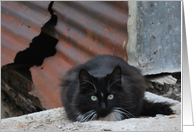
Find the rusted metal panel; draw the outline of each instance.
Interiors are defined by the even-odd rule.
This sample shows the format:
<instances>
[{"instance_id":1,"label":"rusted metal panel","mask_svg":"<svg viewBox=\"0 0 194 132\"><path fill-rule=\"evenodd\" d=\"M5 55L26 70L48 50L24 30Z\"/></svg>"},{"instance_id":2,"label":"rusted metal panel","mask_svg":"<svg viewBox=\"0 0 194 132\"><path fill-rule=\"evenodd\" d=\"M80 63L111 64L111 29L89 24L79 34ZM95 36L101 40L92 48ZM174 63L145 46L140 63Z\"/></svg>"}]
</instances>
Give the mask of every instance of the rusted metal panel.
<instances>
[{"instance_id":1,"label":"rusted metal panel","mask_svg":"<svg viewBox=\"0 0 194 132\"><path fill-rule=\"evenodd\" d=\"M34 66L30 68L33 84L29 93L39 98L43 107L47 109L54 108L62 106L59 95L60 91L60 79L65 73L71 67L84 62L99 54L113 54L121 57L127 61L126 45L128 40L127 30L128 10L127 1L111 2L57 2L55 1L53 6L54 14L56 14L58 18L56 28L59 40L55 48L57 51L55 55L44 59L42 66ZM1 29L2 27L1 38L2 49L1 54L1 66L3 66L14 62L14 59L17 53L24 50L29 47L29 45L33 38L39 34L43 25L50 19L50 15L47 9L50 2L2 2L2 9L1 13L2 19Z\"/></svg>"}]
</instances>

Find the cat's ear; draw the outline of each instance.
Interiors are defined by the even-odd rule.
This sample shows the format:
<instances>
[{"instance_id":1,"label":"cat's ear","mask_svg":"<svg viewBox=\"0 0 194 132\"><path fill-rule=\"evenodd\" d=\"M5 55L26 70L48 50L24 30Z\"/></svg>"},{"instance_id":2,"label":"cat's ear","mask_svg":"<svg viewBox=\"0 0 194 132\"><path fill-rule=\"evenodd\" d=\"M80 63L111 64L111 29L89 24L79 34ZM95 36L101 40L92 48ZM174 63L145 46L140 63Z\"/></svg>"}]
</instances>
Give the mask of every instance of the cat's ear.
<instances>
[{"instance_id":1,"label":"cat's ear","mask_svg":"<svg viewBox=\"0 0 194 132\"><path fill-rule=\"evenodd\" d=\"M80 84L83 84L87 82L87 81L91 81L91 76L88 72L87 70L83 69L81 69L79 73L79 80Z\"/></svg>"},{"instance_id":2,"label":"cat's ear","mask_svg":"<svg viewBox=\"0 0 194 132\"><path fill-rule=\"evenodd\" d=\"M117 81L121 81L122 73L120 66L119 66L115 67L115 68L111 74L110 82L111 81L112 82Z\"/></svg>"}]
</instances>

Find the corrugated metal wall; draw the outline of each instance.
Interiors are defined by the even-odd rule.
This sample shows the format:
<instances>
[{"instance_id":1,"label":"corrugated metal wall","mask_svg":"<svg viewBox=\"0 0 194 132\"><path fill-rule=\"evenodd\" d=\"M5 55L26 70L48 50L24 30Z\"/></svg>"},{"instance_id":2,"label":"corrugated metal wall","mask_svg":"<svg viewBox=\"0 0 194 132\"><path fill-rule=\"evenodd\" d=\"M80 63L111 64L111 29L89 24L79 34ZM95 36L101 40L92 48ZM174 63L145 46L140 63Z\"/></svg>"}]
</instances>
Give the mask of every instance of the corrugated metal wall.
<instances>
[{"instance_id":1,"label":"corrugated metal wall","mask_svg":"<svg viewBox=\"0 0 194 132\"><path fill-rule=\"evenodd\" d=\"M60 97L59 95L60 91L59 80L65 73L71 67L84 62L99 54L113 54L121 57L127 61L126 44L128 40L127 30L128 10L127 1L123 2L54 2L53 9L58 18L55 35L57 33L59 41L56 46L56 55L46 58L45 58L41 66L34 66L30 68L33 85L28 89L30 89L29 93L39 98L43 107L47 109L59 107L61 106ZM47 9L50 2L2 2L1 21L1 29L2 27L1 36L1 67L14 62L14 59L19 51L23 51L27 49L33 38L39 35L41 31L41 27L50 19L50 14ZM47 31L43 31L50 35Z\"/></svg>"}]
</instances>

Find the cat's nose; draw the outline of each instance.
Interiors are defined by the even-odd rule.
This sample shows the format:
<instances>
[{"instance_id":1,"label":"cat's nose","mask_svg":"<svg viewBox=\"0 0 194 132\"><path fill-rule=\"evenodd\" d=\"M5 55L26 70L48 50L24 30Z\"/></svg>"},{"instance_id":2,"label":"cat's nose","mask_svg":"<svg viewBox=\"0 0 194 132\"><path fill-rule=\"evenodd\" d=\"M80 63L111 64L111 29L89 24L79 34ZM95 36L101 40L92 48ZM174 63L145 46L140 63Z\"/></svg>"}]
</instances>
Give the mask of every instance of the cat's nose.
<instances>
[{"instance_id":1,"label":"cat's nose","mask_svg":"<svg viewBox=\"0 0 194 132\"><path fill-rule=\"evenodd\" d=\"M101 110L105 110L106 109L106 105L105 102L101 102Z\"/></svg>"}]
</instances>

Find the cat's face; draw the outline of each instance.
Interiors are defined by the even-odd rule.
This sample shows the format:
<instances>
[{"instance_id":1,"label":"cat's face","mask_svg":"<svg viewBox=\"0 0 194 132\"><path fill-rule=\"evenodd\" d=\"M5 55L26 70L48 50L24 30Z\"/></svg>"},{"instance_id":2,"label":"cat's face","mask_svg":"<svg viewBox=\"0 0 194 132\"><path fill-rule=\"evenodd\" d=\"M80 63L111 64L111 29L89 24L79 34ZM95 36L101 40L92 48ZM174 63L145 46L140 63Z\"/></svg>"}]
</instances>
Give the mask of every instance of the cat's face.
<instances>
[{"instance_id":1,"label":"cat's face","mask_svg":"<svg viewBox=\"0 0 194 132\"><path fill-rule=\"evenodd\" d=\"M84 121L107 117L106 118L112 114L114 115L111 115L116 117L109 117L111 118L115 118L115 120L120 120L121 116L118 111L121 111L122 98L123 91L121 78L122 78L121 68L120 67L116 67L112 72L112 73L107 75L104 77L98 78L91 75L85 70L84 69L80 70L79 77L79 92L75 101L77 112L78 110L77 116L77 120L80 121ZM116 114L113 113L118 113Z\"/></svg>"}]
</instances>

